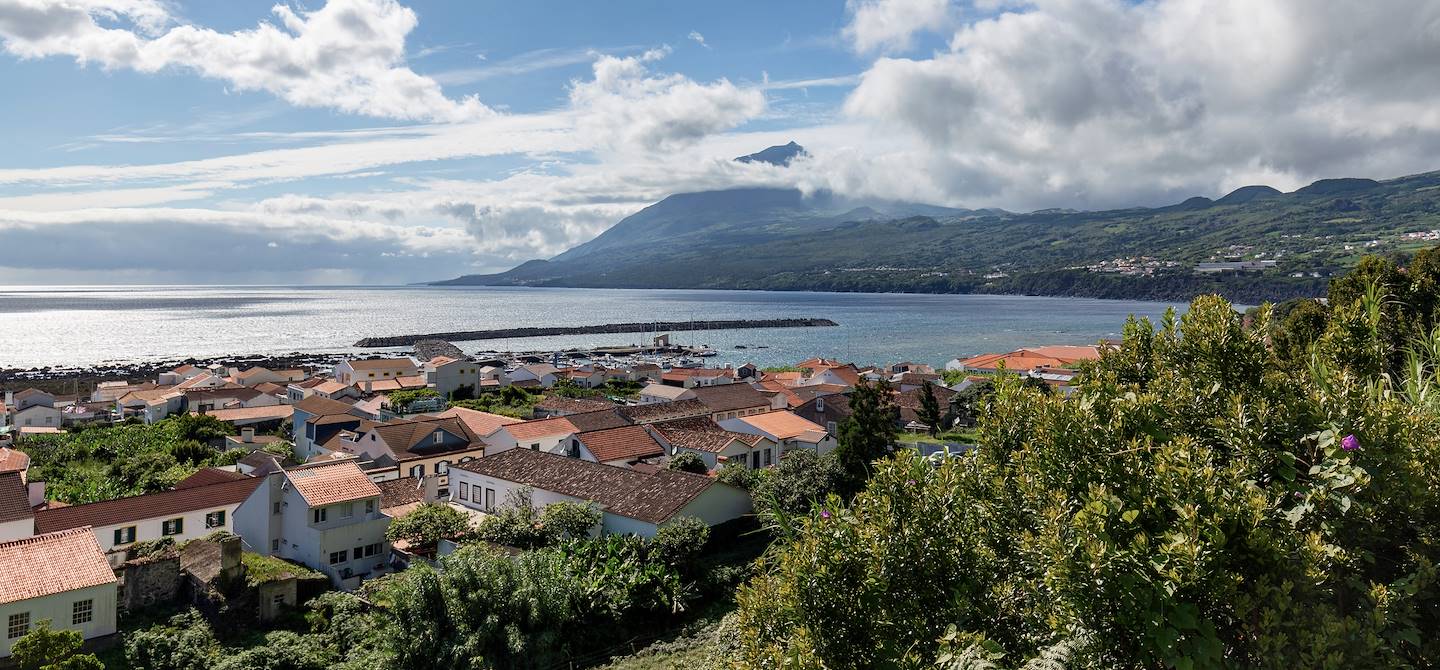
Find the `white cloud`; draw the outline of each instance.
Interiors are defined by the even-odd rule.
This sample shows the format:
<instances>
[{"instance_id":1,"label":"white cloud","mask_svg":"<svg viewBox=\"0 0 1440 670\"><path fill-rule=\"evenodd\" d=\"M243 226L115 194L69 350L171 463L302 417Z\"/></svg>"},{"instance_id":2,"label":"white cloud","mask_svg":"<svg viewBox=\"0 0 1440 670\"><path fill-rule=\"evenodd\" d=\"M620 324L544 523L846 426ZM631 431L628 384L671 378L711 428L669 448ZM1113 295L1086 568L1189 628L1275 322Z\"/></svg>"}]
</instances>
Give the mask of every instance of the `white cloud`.
<instances>
[{"instance_id":1,"label":"white cloud","mask_svg":"<svg viewBox=\"0 0 1440 670\"><path fill-rule=\"evenodd\" d=\"M918 31L943 27L948 20L948 0L847 0L847 9L851 16L850 23L846 25L843 32L857 52L864 53L879 51L902 51L910 48L912 35Z\"/></svg>"},{"instance_id":2,"label":"white cloud","mask_svg":"<svg viewBox=\"0 0 1440 670\"><path fill-rule=\"evenodd\" d=\"M593 65L593 80L571 82L570 99L572 106L580 115L578 132L616 149L670 150L690 144L709 135L729 130L762 113L766 105L764 94L759 89L737 86L725 78L704 85L680 74L659 75L651 73L648 65L665 57L669 52L668 47L648 51L636 57L601 56Z\"/></svg>"},{"instance_id":3,"label":"white cloud","mask_svg":"<svg viewBox=\"0 0 1440 670\"><path fill-rule=\"evenodd\" d=\"M956 200L1013 207L1157 204L1264 180L1286 189L1322 176L1390 176L1432 169L1440 135L1440 5L1424 0L1331 4L1322 12L1304 0L1166 0L1137 4L1113 0L1042 0L959 29L947 51L926 59L880 59L846 101L846 111L857 120L906 132L923 148L911 156L913 172Z\"/></svg>"},{"instance_id":4,"label":"white cloud","mask_svg":"<svg viewBox=\"0 0 1440 670\"><path fill-rule=\"evenodd\" d=\"M687 38L695 42L706 49L712 48L707 43L704 36L700 32L692 30L687 36Z\"/></svg>"},{"instance_id":5,"label":"white cloud","mask_svg":"<svg viewBox=\"0 0 1440 670\"><path fill-rule=\"evenodd\" d=\"M69 56L84 64L96 63L105 68L126 68L149 73L180 67L220 81L239 91L266 91L298 106L333 108L344 112L391 119L451 122L482 117L494 113L472 96L456 101L445 96L438 83L405 67L405 38L418 24L414 12L392 0L330 0L319 10L301 13L279 4L272 9L280 26L263 21L255 29L225 33L190 25L178 25L159 0L0 0L0 37L7 52L26 58ZM97 20L128 22L134 29L103 27Z\"/></svg>"}]
</instances>

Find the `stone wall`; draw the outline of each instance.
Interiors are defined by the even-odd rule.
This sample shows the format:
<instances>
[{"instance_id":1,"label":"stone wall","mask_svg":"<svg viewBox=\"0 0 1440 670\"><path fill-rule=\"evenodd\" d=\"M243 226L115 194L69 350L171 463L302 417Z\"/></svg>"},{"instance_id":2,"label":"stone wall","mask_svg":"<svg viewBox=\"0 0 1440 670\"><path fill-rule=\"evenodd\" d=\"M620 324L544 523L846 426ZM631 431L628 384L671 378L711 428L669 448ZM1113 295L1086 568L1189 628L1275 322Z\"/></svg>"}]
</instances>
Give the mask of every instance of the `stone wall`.
<instances>
[{"instance_id":1,"label":"stone wall","mask_svg":"<svg viewBox=\"0 0 1440 670\"><path fill-rule=\"evenodd\" d=\"M173 601L180 595L181 576L180 557L173 554L127 561L117 572L119 583L118 603L122 611L135 611L155 605Z\"/></svg>"}]
</instances>

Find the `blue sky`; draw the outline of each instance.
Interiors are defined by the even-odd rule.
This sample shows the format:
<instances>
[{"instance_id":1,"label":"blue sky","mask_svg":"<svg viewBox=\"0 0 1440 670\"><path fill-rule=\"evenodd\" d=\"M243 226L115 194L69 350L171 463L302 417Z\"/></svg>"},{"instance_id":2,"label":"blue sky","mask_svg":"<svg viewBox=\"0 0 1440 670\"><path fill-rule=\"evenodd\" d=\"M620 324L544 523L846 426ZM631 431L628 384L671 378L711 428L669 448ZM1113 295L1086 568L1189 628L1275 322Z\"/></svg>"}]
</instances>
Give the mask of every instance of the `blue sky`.
<instances>
[{"instance_id":1,"label":"blue sky","mask_svg":"<svg viewBox=\"0 0 1440 670\"><path fill-rule=\"evenodd\" d=\"M313 0L304 4L151 0L0 0L0 121L7 129L0 165L0 283L395 283L504 269L526 259L552 256L670 193L751 185L786 186L972 207L1036 208L1159 205L1259 182L1289 189L1328 176L1388 177L1429 170L1440 141L1440 8L1423 0L1395 0L1400 7L1341 2L1321 14L1300 0L1255 4L1241 0L975 0L851 0L847 2L429 2L398 0ZM794 139L812 154L788 168L733 163L729 158Z\"/></svg>"}]
</instances>

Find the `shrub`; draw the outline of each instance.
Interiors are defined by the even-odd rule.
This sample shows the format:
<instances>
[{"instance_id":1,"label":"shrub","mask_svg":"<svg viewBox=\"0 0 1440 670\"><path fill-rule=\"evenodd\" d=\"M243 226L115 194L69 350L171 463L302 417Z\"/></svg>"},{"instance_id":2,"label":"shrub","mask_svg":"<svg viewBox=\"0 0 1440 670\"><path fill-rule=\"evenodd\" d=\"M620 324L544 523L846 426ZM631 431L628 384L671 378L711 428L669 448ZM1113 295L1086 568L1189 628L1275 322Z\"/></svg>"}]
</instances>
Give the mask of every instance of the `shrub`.
<instances>
[{"instance_id":1,"label":"shrub","mask_svg":"<svg viewBox=\"0 0 1440 670\"><path fill-rule=\"evenodd\" d=\"M843 484L846 474L832 453L821 457L811 450L797 449L785 453L769 476L759 483L753 493L755 508L763 513L794 515L806 515L814 504L824 501L827 495L839 490Z\"/></svg>"},{"instance_id":2,"label":"shrub","mask_svg":"<svg viewBox=\"0 0 1440 670\"><path fill-rule=\"evenodd\" d=\"M391 541L404 540L420 551L431 551L441 539L456 539L470 530L469 517L464 513L448 505L435 502L428 502L422 504L405 516L392 520L386 531L386 538Z\"/></svg>"},{"instance_id":3,"label":"shrub","mask_svg":"<svg viewBox=\"0 0 1440 670\"><path fill-rule=\"evenodd\" d=\"M588 538L595 527L599 525L603 518L603 513L592 504L572 502L558 502L546 505L541 514L540 522L543 528L557 539L564 538Z\"/></svg>"},{"instance_id":4,"label":"shrub","mask_svg":"<svg viewBox=\"0 0 1440 670\"><path fill-rule=\"evenodd\" d=\"M700 556L709 538L710 529L702 520L693 517L682 516L675 518L659 528L654 536L648 541L648 549L650 556L664 564L679 569Z\"/></svg>"},{"instance_id":5,"label":"shrub","mask_svg":"<svg viewBox=\"0 0 1440 670\"><path fill-rule=\"evenodd\" d=\"M39 620L30 631L14 641L11 651L13 663L21 670L104 670L104 666L94 654L78 654L83 644L82 635L77 630L52 630L50 619Z\"/></svg>"},{"instance_id":6,"label":"shrub","mask_svg":"<svg viewBox=\"0 0 1440 670\"><path fill-rule=\"evenodd\" d=\"M697 453L686 451L682 451L677 453L668 460L666 468L696 474L707 474L709 469L702 458Z\"/></svg>"}]
</instances>

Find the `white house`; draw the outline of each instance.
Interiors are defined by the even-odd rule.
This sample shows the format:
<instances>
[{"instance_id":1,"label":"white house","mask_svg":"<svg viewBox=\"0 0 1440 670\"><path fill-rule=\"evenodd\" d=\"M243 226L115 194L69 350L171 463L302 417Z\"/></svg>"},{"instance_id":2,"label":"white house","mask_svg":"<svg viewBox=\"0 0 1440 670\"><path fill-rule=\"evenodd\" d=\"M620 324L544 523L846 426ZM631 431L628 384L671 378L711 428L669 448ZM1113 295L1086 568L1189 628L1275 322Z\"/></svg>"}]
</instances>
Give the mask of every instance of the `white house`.
<instances>
[{"instance_id":1,"label":"white house","mask_svg":"<svg viewBox=\"0 0 1440 670\"><path fill-rule=\"evenodd\" d=\"M695 453L712 471L729 463L736 463L756 469L773 465L779 457L778 444L772 439L763 435L742 433L726 430L706 416L652 424L655 434L666 447L672 457L681 452Z\"/></svg>"},{"instance_id":2,"label":"white house","mask_svg":"<svg viewBox=\"0 0 1440 670\"><path fill-rule=\"evenodd\" d=\"M0 659L11 656L13 644L42 620L50 620L52 629L77 631L87 640L114 634L117 629L117 580L89 529L83 527L0 542L0 607L0 623L5 626L4 636L0 640Z\"/></svg>"},{"instance_id":3,"label":"white house","mask_svg":"<svg viewBox=\"0 0 1440 670\"><path fill-rule=\"evenodd\" d=\"M580 431L569 419L562 417L549 418L506 425L502 426L485 439L487 456L518 448L556 453L564 453L568 447L566 443L570 436Z\"/></svg>"},{"instance_id":4,"label":"white house","mask_svg":"<svg viewBox=\"0 0 1440 670\"><path fill-rule=\"evenodd\" d=\"M373 359L359 359L342 361L334 366L334 378L344 385L359 385L366 381L378 381L400 377L418 376L422 370L419 362L412 357Z\"/></svg>"},{"instance_id":5,"label":"white house","mask_svg":"<svg viewBox=\"0 0 1440 670\"><path fill-rule=\"evenodd\" d=\"M752 415L719 421L720 427L731 431L768 437L779 445L782 453L791 449L802 448L814 451L821 455L828 453L836 447L836 439L824 427L788 411L774 411L761 414Z\"/></svg>"},{"instance_id":6,"label":"white house","mask_svg":"<svg viewBox=\"0 0 1440 670\"><path fill-rule=\"evenodd\" d=\"M36 427L53 427L57 428L62 426L64 416L62 410L49 405L41 405L37 404L28 406L13 413L11 418L12 424L15 428Z\"/></svg>"},{"instance_id":7,"label":"white house","mask_svg":"<svg viewBox=\"0 0 1440 670\"><path fill-rule=\"evenodd\" d=\"M467 359L459 359L443 356L438 356L422 365L426 380L427 386L437 391L443 398L447 398L462 386L470 387L472 394L479 391L483 378L481 374L482 366L475 362Z\"/></svg>"},{"instance_id":8,"label":"white house","mask_svg":"<svg viewBox=\"0 0 1440 670\"><path fill-rule=\"evenodd\" d=\"M682 516L696 517L711 527L738 518L753 511L748 492L715 481L706 476L666 469L640 471L525 449L513 449L459 466L451 471L451 500L472 509L489 511L515 497L522 490L529 490L532 504L538 507L561 501L594 503L602 512L601 531L611 534L633 534L651 538L661 527Z\"/></svg>"},{"instance_id":9,"label":"white house","mask_svg":"<svg viewBox=\"0 0 1440 670\"><path fill-rule=\"evenodd\" d=\"M676 401L694 398L696 394L688 388L657 383L650 383L643 387L639 394L639 404L651 404Z\"/></svg>"},{"instance_id":10,"label":"white house","mask_svg":"<svg viewBox=\"0 0 1440 670\"><path fill-rule=\"evenodd\" d=\"M249 551L296 561L326 574L337 588L353 590L365 580L388 573L389 546L384 535L391 519L380 510L381 491L351 459L299 466L271 473L235 511L235 528Z\"/></svg>"},{"instance_id":11,"label":"white house","mask_svg":"<svg viewBox=\"0 0 1440 670\"><path fill-rule=\"evenodd\" d=\"M177 484L178 489L93 503L43 509L34 514L34 525L37 532L48 533L77 528L90 528L101 550L107 553L120 553L135 542L172 538L178 543L203 537L217 531L233 531L234 512L262 480L230 472L201 470L201 474Z\"/></svg>"},{"instance_id":12,"label":"white house","mask_svg":"<svg viewBox=\"0 0 1440 670\"><path fill-rule=\"evenodd\" d=\"M532 364L519 367L507 374L511 382L534 381L547 388L553 386L557 379L559 371L555 366L548 364Z\"/></svg>"},{"instance_id":13,"label":"white house","mask_svg":"<svg viewBox=\"0 0 1440 670\"><path fill-rule=\"evenodd\" d=\"M664 445L643 425L625 425L612 428L581 432L570 437L570 449L566 455L589 461L624 467L646 458L657 458L668 453Z\"/></svg>"}]
</instances>

